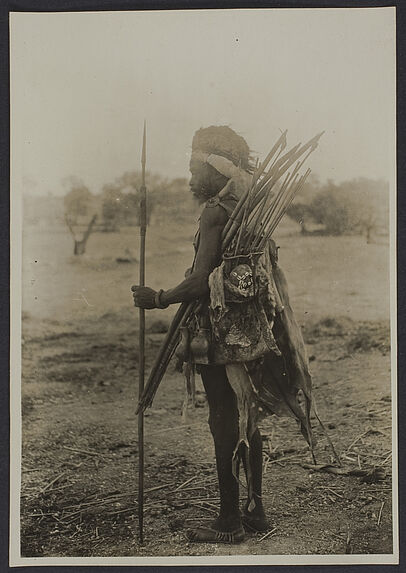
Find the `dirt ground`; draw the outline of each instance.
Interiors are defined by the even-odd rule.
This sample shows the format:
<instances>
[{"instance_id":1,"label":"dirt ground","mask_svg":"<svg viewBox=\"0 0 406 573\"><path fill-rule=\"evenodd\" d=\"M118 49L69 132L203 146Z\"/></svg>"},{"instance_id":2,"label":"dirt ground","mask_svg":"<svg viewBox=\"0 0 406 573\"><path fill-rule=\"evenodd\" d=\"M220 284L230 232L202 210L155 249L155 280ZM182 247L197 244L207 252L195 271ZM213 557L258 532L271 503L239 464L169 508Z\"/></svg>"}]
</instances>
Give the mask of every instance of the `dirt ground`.
<instances>
[{"instance_id":1,"label":"dirt ground","mask_svg":"<svg viewBox=\"0 0 406 573\"><path fill-rule=\"evenodd\" d=\"M187 543L184 530L214 517L218 500L213 447L207 423L208 411L203 389L199 382L197 408L189 409L186 421L180 416L184 392L183 377L171 366L145 419L146 453L145 542L141 547L137 538L137 437L135 413L138 375L137 354L137 311L131 306L130 285L136 281L138 264L115 262L127 248L137 253L136 229L112 235L98 234L91 237L87 254L78 261L71 256L72 246L66 230L31 228L24 236L23 305L22 457L21 556L125 556L392 553L390 336L389 332L388 247L385 242L368 245L359 237L327 238L293 236L288 228L279 235L281 265L287 273L292 301L303 329L311 363L317 407L344 467L370 469L376 466L385 468L386 478L366 483L361 477L336 475L303 467L312 460L293 419L270 417L262 423L264 450L264 503L272 526L267 536L247 532L246 540L238 546ZM193 224L165 229L165 239L159 224L149 230L147 278L152 287L173 287L190 264ZM147 371L151 366L174 308L147 314ZM318 463L332 463L332 453L324 434L313 419L318 445L316 453Z\"/></svg>"}]
</instances>

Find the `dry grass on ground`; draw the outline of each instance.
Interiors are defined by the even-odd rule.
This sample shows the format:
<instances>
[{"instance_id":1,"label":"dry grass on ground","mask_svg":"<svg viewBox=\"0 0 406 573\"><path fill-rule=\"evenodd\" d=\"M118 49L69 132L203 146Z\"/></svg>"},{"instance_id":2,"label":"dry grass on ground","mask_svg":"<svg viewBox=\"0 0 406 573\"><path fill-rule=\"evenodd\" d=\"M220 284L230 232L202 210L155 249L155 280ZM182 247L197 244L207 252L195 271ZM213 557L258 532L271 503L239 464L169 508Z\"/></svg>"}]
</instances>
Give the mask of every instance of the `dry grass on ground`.
<instances>
[{"instance_id":1,"label":"dry grass on ground","mask_svg":"<svg viewBox=\"0 0 406 573\"><path fill-rule=\"evenodd\" d=\"M131 306L129 286L137 277L138 264L120 264L115 261L129 244L137 252L136 230L127 230L115 235L100 234L90 237L88 253L81 261L72 260L70 238L62 231L33 233L24 245L23 396L22 550L24 556L84 556L386 553L392 552L391 481L391 401L388 311L388 266L386 246L365 244L359 237L329 238L292 236L280 232L281 263L288 276L293 305L303 327L311 363L318 409L345 466L368 468L381 465L387 472L383 482L365 483L359 478L311 471L302 466L311 458L293 420L270 418L262 424L265 458L264 500L274 532L267 538L250 533L241 546L195 545L185 542L185 528L214 516L218 499L212 443L206 421L209 411L200 385L197 406L184 424L179 415L184 392L182 377L171 367L146 418L146 545L138 545L136 507L137 444L135 410L137 390L137 314ZM147 275L152 286L172 286L190 263L191 249L185 245L194 234L191 224L179 230L171 228L164 239L160 228L150 228ZM148 314L147 365L149 369L173 309ZM329 445L314 421L319 440L318 461L331 462Z\"/></svg>"}]
</instances>

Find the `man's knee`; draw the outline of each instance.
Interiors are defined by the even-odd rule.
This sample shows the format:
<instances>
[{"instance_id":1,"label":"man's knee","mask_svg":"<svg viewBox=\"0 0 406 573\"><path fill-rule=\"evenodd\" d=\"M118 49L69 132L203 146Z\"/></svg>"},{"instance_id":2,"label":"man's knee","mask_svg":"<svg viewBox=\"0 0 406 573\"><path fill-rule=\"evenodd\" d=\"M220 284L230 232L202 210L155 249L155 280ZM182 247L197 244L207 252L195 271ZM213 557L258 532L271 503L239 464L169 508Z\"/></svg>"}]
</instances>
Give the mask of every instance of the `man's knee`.
<instances>
[{"instance_id":1,"label":"man's knee","mask_svg":"<svg viewBox=\"0 0 406 573\"><path fill-rule=\"evenodd\" d=\"M229 425L229 421L226 416L222 415L220 410L214 406L210 408L209 412L208 423L213 437L220 437L225 434Z\"/></svg>"},{"instance_id":2,"label":"man's knee","mask_svg":"<svg viewBox=\"0 0 406 573\"><path fill-rule=\"evenodd\" d=\"M210 410L208 421L210 429L216 445L219 444L228 444L227 447L231 443L234 447L238 438L238 414L237 410L220 408L212 407Z\"/></svg>"}]
</instances>

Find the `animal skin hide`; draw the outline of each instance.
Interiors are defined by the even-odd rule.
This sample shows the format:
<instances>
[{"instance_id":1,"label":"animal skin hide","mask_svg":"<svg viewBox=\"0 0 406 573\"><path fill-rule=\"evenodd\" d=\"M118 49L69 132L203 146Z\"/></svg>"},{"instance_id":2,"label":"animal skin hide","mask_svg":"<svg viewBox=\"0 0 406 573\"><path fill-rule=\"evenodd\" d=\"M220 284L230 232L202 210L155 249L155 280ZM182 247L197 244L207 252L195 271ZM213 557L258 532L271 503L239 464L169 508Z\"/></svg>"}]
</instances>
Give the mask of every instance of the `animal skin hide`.
<instances>
[{"instance_id":1,"label":"animal skin hide","mask_svg":"<svg viewBox=\"0 0 406 573\"><path fill-rule=\"evenodd\" d=\"M249 297L249 289L242 302L237 302L239 294L238 289L230 284L223 264L215 269L209 279L211 298L211 319L213 334L213 350L214 362L220 364L244 363L249 376L246 391L249 395L253 395L261 416L272 414L294 417L298 421L302 434L311 447L314 446L310 422L310 411L312 403L312 383L305 346L300 328L296 321L290 304L286 279L280 267L271 263L270 252L266 251L258 264L258 280L261 287L261 296ZM298 391L302 391L304 398L304 409L298 404ZM248 413L240 411L240 418L245 419Z\"/></svg>"}]
</instances>

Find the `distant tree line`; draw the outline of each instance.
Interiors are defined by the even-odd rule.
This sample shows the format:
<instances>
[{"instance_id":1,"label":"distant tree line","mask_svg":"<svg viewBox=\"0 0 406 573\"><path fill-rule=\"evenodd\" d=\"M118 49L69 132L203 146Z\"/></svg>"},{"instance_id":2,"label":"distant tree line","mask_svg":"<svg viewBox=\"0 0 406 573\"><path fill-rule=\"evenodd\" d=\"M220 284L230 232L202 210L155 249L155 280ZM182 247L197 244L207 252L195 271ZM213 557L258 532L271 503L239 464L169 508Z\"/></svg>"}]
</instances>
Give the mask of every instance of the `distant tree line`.
<instances>
[{"instance_id":1,"label":"distant tree line","mask_svg":"<svg viewBox=\"0 0 406 573\"><path fill-rule=\"evenodd\" d=\"M100 194L93 195L81 181L74 178L69 178L70 188L64 198L65 215L73 225L78 224L85 218L92 216L95 211L99 214L99 230L115 232L123 225L134 226L139 225L140 205L141 172L131 171L125 173L114 181L104 185ZM190 212L192 208L192 202L188 188L188 180L184 178L167 179L155 174L147 173L147 221L148 225L154 212L159 220L160 215L164 218L168 216Z\"/></svg>"},{"instance_id":2,"label":"distant tree line","mask_svg":"<svg viewBox=\"0 0 406 573\"><path fill-rule=\"evenodd\" d=\"M71 177L65 179L64 184L67 188L67 192L64 198L65 221L74 239L74 254L84 254L89 235L96 230L106 232L117 232L123 226L138 226L140 219L140 204L141 172L131 171L125 173L114 181L104 185L100 194L92 194L86 185L79 179ZM155 216L157 221L175 217L179 220L183 215L186 219L194 209L187 178L168 179L156 174L146 173L147 191L147 224L150 224L151 216Z\"/></svg>"},{"instance_id":3,"label":"distant tree line","mask_svg":"<svg viewBox=\"0 0 406 573\"><path fill-rule=\"evenodd\" d=\"M371 180L363 177L337 184L330 180L323 184L313 174L306 183L299 196L287 211L287 215L300 225L302 234L316 233L329 235L364 234L369 242L373 234L378 232L387 233L389 224L389 192L388 183L382 180ZM65 220L72 234L77 236L75 241L87 240L92 229L107 232L114 232L119 230L121 226L135 226L139 224L140 204L141 172L129 171L104 186L99 194L92 194L86 185L80 180L74 177L67 178L64 182L68 189L64 198ZM147 221L149 225L152 215L158 223L172 217L178 221L189 219L195 209L186 178L169 179L153 173L147 173ZM92 224L89 231L90 220Z\"/></svg>"},{"instance_id":4,"label":"distant tree line","mask_svg":"<svg viewBox=\"0 0 406 573\"><path fill-rule=\"evenodd\" d=\"M316 178L314 178L307 184L307 188L290 207L287 212L289 217L300 224L303 235L312 232L308 229L313 225L321 226L316 232L331 235L356 234L364 234L369 242L374 233L387 233L389 226L389 186L386 181L361 178L350 180L337 185L330 180L322 186Z\"/></svg>"}]
</instances>

